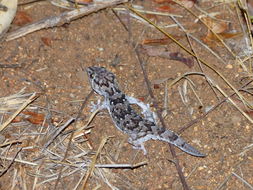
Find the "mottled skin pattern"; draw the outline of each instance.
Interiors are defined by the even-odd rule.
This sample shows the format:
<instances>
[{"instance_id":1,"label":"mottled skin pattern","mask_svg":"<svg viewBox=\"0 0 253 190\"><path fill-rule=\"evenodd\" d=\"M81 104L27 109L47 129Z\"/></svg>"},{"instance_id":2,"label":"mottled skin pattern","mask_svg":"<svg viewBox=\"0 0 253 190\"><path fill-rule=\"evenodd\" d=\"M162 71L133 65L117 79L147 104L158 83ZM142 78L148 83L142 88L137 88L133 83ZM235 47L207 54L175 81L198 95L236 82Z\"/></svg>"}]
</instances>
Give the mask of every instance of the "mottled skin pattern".
<instances>
[{"instance_id":1,"label":"mottled skin pattern","mask_svg":"<svg viewBox=\"0 0 253 190\"><path fill-rule=\"evenodd\" d=\"M148 106L140 102L132 97L129 97L122 92L119 87L114 74L108 71L103 67L88 67L87 71L90 83L94 91L100 95L104 97L104 103L98 108L102 109L106 108L109 112L112 119L116 127L123 132L129 135L129 143L133 145L134 148L143 150L145 155L147 153L144 146L144 142L151 139L164 141L172 144L176 146L185 152L191 155L199 157L204 157L205 155L201 153L196 149L187 143L178 135L172 131L161 127L157 126L154 118ZM130 104L136 104L142 108L144 117L140 115L132 108Z\"/></svg>"}]
</instances>

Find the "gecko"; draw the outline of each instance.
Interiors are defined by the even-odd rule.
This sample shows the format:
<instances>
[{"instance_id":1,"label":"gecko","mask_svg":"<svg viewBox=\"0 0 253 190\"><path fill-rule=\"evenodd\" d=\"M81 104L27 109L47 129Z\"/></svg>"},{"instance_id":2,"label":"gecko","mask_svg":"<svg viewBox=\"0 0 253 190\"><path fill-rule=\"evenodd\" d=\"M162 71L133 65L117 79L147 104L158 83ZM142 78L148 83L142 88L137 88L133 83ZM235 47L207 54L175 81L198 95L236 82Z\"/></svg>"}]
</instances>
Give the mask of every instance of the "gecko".
<instances>
[{"instance_id":1,"label":"gecko","mask_svg":"<svg viewBox=\"0 0 253 190\"><path fill-rule=\"evenodd\" d=\"M103 67L92 66L86 68L87 73L90 84L93 90L104 98L104 102L98 104L97 107L98 110L107 109L117 129L118 129L129 136L128 142L132 145L134 149L141 149L146 156L147 152L144 146L144 143L149 140L158 140L166 142L171 144L177 147L183 151L191 155L198 157L205 157L206 155L202 153L188 143L176 133L170 130L163 127L157 125L156 119L156 115L150 110L149 106L134 98L123 93L120 88L115 75ZM143 110L141 114L137 113L131 105L136 103Z\"/></svg>"}]
</instances>

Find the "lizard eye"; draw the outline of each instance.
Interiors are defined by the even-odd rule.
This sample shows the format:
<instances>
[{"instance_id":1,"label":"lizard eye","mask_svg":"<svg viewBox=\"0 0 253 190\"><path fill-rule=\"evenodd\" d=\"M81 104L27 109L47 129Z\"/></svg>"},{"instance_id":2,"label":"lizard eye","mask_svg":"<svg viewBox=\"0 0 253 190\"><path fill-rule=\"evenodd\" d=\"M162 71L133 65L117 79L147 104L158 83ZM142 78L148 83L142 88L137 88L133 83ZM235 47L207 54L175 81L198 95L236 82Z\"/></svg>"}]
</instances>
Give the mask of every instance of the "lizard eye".
<instances>
[{"instance_id":1,"label":"lizard eye","mask_svg":"<svg viewBox=\"0 0 253 190\"><path fill-rule=\"evenodd\" d=\"M90 73L89 77L90 75L90 78L94 78L94 73Z\"/></svg>"}]
</instances>

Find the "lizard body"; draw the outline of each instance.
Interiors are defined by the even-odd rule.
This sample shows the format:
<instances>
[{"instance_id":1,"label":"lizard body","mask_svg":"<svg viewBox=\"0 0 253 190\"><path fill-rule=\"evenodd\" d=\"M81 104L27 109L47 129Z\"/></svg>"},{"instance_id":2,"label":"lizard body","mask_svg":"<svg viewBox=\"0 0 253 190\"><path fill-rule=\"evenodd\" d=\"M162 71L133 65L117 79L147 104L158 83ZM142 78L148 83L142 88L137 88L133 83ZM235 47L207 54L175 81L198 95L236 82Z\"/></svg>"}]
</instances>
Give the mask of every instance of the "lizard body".
<instances>
[{"instance_id":1,"label":"lizard body","mask_svg":"<svg viewBox=\"0 0 253 190\"><path fill-rule=\"evenodd\" d=\"M87 72L88 76L91 86L95 92L104 97L104 101L100 108L102 109L106 108L109 112L112 119L116 127L121 131L129 135L129 143L133 145L133 148L138 149L142 149L145 155L147 152L144 146L144 142L150 140L159 140L167 142L172 144L179 148L183 151L191 155L199 157L204 157L205 155L201 153L196 149L189 144L183 139L178 135L172 131L158 126L155 121L153 112L150 111L148 106L132 97L130 97L123 93L120 89L118 83L114 74L108 71L103 67L88 67ZM144 117L137 113L131 106L131 104L136 104L142 108Z\"/></svg>"}]
</instances>

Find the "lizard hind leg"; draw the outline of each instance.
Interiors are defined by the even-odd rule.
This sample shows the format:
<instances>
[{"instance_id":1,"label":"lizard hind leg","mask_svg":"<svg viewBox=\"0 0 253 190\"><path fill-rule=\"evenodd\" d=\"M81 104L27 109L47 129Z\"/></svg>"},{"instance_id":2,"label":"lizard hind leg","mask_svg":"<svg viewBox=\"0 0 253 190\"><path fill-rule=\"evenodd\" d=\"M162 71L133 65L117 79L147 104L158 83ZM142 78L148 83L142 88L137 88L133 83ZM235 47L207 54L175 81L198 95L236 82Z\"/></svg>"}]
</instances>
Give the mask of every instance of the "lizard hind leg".
<instances>
[{"instance_id":1,"label":"lizard hind leg","mask_svg":"<svg viewBox=\"0 0 253 190\"><path fill-rule=\"evenodd\" d=\"M140 139L134 140L132 140L134 139L130 137L128 140L129 144L131 144L134 150L135 149L142 150L144 155L147 155L147 150L145 149L144 142L140 141Z\"/></svg>"}]
</instances>

